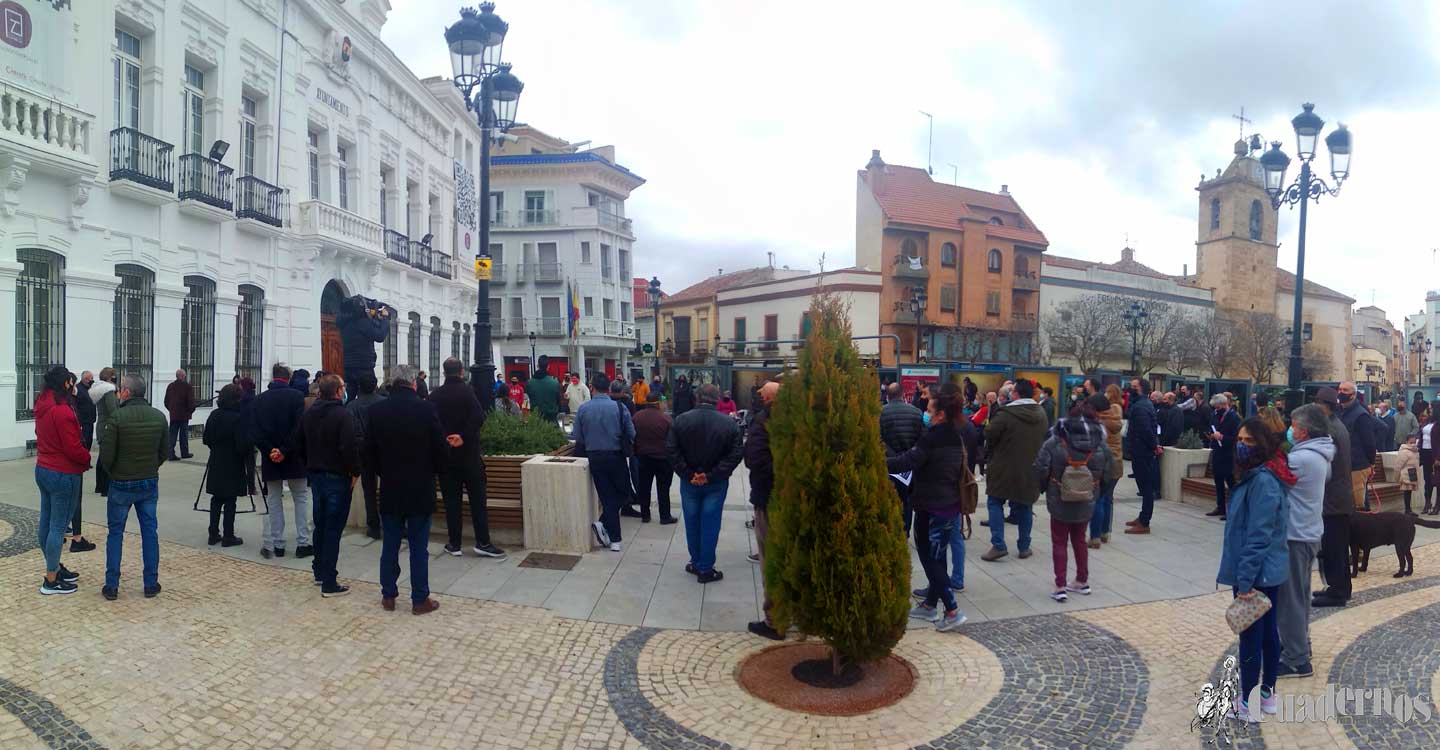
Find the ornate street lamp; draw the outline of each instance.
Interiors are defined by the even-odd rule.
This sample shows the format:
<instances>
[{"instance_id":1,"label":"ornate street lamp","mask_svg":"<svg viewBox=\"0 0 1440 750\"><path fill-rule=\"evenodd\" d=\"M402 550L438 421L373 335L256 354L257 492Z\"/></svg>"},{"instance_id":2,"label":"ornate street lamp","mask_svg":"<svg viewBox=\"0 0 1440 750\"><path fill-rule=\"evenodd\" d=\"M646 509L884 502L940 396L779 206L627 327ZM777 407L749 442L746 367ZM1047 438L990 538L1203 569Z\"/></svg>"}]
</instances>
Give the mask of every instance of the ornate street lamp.
<instances>
[{"instance_id":1,"label":"ornate street lamp","mask_svg":"<svg viewBox=\"0 0 1440 750\"><path fill-rule=\"evenodd\" d=\"M477 270L481 261L489 262L491 210L490 205L490 149L494 131L506 132L513 126L523 83L510 72L510 65L501 62L501 52L509 25L494 14L494 3L481 4L479 14L472 8L461 8L461 20L446 29L444 35L450 52L454 85L461 91L467 110L475 112L483 136L479 168L480 226L477 254ZM491 326L489 312L490 280L488 272L479 274L475 331L475 359L471 367L471 382L484 410L493 407L493 395L489 389L494 373ZM534 343L532 334L532 370L534 365Z\"/></svg>"},{"instance_id":2,"label":"ornate street lamp","mask_svg":"<svg viewBox=\"0 0 1440 750\"><path fill-rule=\"evenodd\" d=\"M1139 365L1138 334L1148 317L1148 311L1142 307L1138 301L1132 301L1128 309L1121 313L1126 326L1132 334L1132 375L1140 378Z\"/></svg>"},{"instance_id":3,"label":"ornate street lamp","mask_svg":"<svg viewBox=\"0 0 1440 750\"><path fill-rule=\"evenodd\" d=\"M928 301L928 295L924 287L913 285L910 289L911 295L909 303L915 326L915 360L918 364L920 360L923 315L926 309Z\"/></svg>"},{"instance_id":4,"label":"ornate street lamp","mask_svg":"<svg viewBox=\"0 0 1440 750\"><path fill-rule=\"evenodd\" d=\"M662 299L661 284L657 277L653 276L648 284L646 292L653 312L653 320L655 335L653 375L660 375L660 370L659 358L660 354L660 307Z\"/></svg>"},{"instance_id":5,"label":"ornate street lamp","mask_svg":"<svg viewBox=\"0 0 1440 750\"><path fill-rule=\"evenodd\" d=\"M1313 112L1314 104L1304 103L1302 112L1291 120L1296 135L1297 155L1301 162L1301 172L1296 182L1285 188L1285 173L1291 160L1281 149L1281 141L1272 141L1270 149L1259 159L1264 170L1265 188L1271 199L1272 207L1278 211L1281 205L1300 206L1297 248L1296 280L1294 296L1294 322L1291 328L1291 348L1289 362L1287 405L1293 406L1302 403L1301 377L1302 373L1302 322L1304 290L1304 268L1308 202L1318 200L1323 195L1336 196L1349 173L1352 139L1350 131L1342 124L1324 140L1331 155L1331 174L1335 184L1332 189L1321 177L1313 175L1311 165L1315 155L1318 136L1326 122Z\"/></svg>"}]
</instances>

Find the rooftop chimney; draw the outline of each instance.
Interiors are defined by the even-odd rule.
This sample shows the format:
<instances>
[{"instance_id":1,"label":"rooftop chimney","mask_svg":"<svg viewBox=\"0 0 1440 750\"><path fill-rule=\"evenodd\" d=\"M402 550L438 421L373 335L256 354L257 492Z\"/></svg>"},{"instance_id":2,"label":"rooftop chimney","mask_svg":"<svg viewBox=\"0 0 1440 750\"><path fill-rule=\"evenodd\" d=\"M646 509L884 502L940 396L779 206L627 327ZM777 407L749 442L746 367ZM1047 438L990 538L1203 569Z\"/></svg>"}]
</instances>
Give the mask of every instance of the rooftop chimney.
<instances>
[{"instance_id":1,"label":"rooftop chimney","mask_svg":"<svg viewBox=\"0 0 1440 750\"><path fill-rule=\"evenodd\" d=\"M880 195L885 192L885 179L886 165L881 158L879 149L873 149L871 157L866 167L869 183L873 194Z\"/></svg>"},{"instance_id":2,"label":"rooftop chimney","mask_svg":"<svg viewBox=\"0 0 1440 750\"><path fill-rule=\"evenodd\" d=\"M1009 195L1008 188L1008 184L1002 184L999 193L1003 195Z\"/></svg>"},{"instance_id":3,"label":"rooftop chimney","mask_svg":"<svg viewBox=\"0 0 1440 750\"><path fill-rule=\"evenodd\" d=\"M1186 264L1182 264L1182 280L1188 280L1188 263Z\"/></svg>"}]
</instances>

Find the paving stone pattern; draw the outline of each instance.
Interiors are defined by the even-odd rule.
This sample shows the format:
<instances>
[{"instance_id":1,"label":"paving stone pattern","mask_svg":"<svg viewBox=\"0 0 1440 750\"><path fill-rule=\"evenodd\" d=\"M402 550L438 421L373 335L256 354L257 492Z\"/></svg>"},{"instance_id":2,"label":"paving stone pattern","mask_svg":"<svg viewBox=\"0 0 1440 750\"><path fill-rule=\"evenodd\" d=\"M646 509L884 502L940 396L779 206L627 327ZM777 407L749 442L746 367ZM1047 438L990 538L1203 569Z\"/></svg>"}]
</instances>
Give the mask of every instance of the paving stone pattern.
<instances>
[{"instance_id":1,"label":"paving stone pattern","mask_svg":"<svg viewBox=\"0 0 1440 750\"><path fill-rule=\"evenodd\" d=\"M1359 750L1377 750L1383 748L1440 748L1440 712L1436 711L1432 686L1440 661L1440 603L1411 611L1366 632L1340 653L1330 670L1330 682L1351 689L1371 689L1388 688L1393 696L1419 697L1431 703L1431 721L1422 721L1419 715L1403 723L1389 715L1375 715L1368 704L1363 714L1338 717L1337 721Z\"/></svg>"},{"instance_id":2,"label":"paving stone pattern","mask_svg":"<svg viewBox=\"0 0 1440 750\"><path fill-rule=\"evenodd\" d=\"M37 511L0 502L0 559L13 557L38 548L37 529L39 515Z\"/></svg>"},{"instance_id":3,"label":"paving stone pattern","mask_svg":"<svg viewBox=\"0 0 1440 750\"><path fill-rule=\"evenodd\" d=\"M86 731L66 716L64 712L49 700L0 677L0 706L22 722L46 747L55 750L104 750L105 746L97 741Z\"/></svg>"}]
</instances>

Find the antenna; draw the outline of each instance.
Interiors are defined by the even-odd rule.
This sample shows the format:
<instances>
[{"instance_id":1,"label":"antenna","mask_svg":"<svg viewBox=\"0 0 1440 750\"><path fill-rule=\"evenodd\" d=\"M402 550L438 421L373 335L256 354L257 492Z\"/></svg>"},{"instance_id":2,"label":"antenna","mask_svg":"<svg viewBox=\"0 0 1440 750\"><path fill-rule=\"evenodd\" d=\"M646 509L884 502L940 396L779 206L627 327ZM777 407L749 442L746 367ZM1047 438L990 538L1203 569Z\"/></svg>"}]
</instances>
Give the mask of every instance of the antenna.
<instances>
[{"instance_id":1,"label":"antenna","mask_svg":"<svg viewBox=\"0 0 1440 750\"><path fill-rule=\"evenodd\" d=\"M952 163L947 165L952 166L952 184L959 186L958 185L958 166Z\"/></svg>"},{"instance_id":2,"label":"antenna","mask_svg":"<svg viewBox=\"0 0 1440 750\"><path fill-rule=\"evenodd\" d=\"M933 115L927 112L921 111L919 113L927 117L929 124L929 133L927 141L927 173L933 176L933 167L932 163L933 149Z\"/></svg>"}]
</instances>

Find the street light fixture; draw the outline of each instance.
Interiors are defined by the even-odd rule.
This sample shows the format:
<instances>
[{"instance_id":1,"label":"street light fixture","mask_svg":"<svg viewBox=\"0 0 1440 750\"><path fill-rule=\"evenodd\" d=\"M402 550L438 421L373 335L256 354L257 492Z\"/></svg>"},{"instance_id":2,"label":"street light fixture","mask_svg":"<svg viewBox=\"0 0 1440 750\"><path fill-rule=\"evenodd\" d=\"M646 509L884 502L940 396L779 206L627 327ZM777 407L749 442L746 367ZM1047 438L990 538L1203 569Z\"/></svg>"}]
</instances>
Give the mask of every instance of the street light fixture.
<instances>
[{"instance_id":1,"label":"street light fixture","mask_svg":"<svg viewBox=\"0 0 1440 750\"><path fill-rule=\"evenodd\" d=\"M922 319L928 303L928 295L924 287L913 286L909 289L911 293L909 304L915 326L915 360L918 364L920 360L922 330Z\"/></svg>"},{"instance_id":2,"label":"street light fixture","mask_svg":"<svg viewBox=\"0 0 1440 750\"><path fill-rule=\"evenodd\" d=\"M494 3L481 3L479 14L472 8L461 8L459 21L445 30L444 37L451 56L453 81L462 94L467 110L475 112L483 136L479 169L480 223L478 247L476 251L477 271L481 261L489 262L491 212L490 207L490 149L494 131L506 132L513 126L523 83L510 72L510 65L501 62L501 53L509 25L494 14ZM484 410L492 409L493 397L489 390L495 367L491 346L492 336L489 310L490 282L488 273L479 274L475 330L475 360L471 367L471 383ZM534 360L534 336L532 332L532 367Z\"/></svg>"},{"instance_id":3,"label":"street light fixture","mask_svg":"<svg viewBox=\"0 0 1440 750\"><path fill-rule=\"evenodd\" d=\"M662 298L661 283L655 275L648 283L646 292L653 312L653 320L655 335L653 375L660 375L659 359L660 355L660 308Z\"/></svg>"},{"instance_id":4,"label":"street light fixture","mask_svg":"<svg viewBox=\"0 0 1440 750\"><path fill-rule=\"evenodd\" d=\"M1148 317L1148 311L1142 307L1138 301L1132 301L1128 309L1124 310L1121 314L1126 326L1132 334L1132 376L1140 377L1139 366L1138 334Z\"/></svg>"},{"instance_id":5,"label":"street light fixture","mask_svg":"<svg viewBox=\"0 0 1440 750\"><path fill-rule=\"evenodd\" d=\"M1270 197L1273 208L1278 211L1281 205L1299 206L1299 220L1294 308L1294 322L1291 328L1291 345L1286 403L1298 405L1304 399L1301 389L1302 361L1302 320L1304 289L1304 268L1308 202L1317 201L1323 195L1336 196L1349 173L1352 139L1350 132L1343 123L1324 140L1331 155L1331 174L1335 184L1332 189L1322 178L1312 175L1311 163L1315 155L1318 137L1326 122L1313 112L1314 104L1304 103L1302 112L1291 120L1296 136L1297 155L1301 162L1301 172L1296 182L1285 188L1285 173L1291 160L1281 149L1281 141L1272 141L1270 149L1260 159L1264 172L1265 188Z\"/></svg>"},{"instance_id":6,"label":"street light fixture","mask_svg":"<svg viewBox=\"0 0 1440 750\"><path fill-rule=\"evenodd\" d=\"M528 335L528 339L531 350L530 367L532 375L538 369L538 364L536 354L537 334L532 330Z\"/></svg>"}]
</instances>

